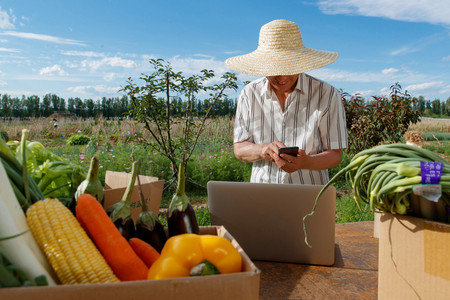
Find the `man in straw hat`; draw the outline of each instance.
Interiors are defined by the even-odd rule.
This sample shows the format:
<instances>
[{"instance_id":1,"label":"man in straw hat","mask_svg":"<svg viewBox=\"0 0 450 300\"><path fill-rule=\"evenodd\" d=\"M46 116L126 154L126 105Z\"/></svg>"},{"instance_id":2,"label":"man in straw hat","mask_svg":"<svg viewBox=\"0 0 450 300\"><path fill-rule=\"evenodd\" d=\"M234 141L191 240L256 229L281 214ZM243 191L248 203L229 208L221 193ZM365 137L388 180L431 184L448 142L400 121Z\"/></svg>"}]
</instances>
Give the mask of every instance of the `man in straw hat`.
<instances>
[{"instance_id":1,"label":"man in straw hat","mask_svg":"<svg viewBox=\"0 0 450 300\"><path fill-rule=\"evenodd\" d=\"M304 73L333 63L338 57L338 53L312 49L304 46L298 25L286 20L275 20L262 26L259 37L258 48L251 53L230 58L225 61L226 66L243 73L263 77L248 84L240 94L237 106L234 133L234 152L236 157L241 160L253 162L251 182L303 184L325 184L329 179L327 169L335 167L342 161L342 149L347 147L347 135L345 119L345 113L340 93L332 86ZM296 157L285 154L279 155L279 147L298 146L299 150Z\"/></svg>"}]
</instances>

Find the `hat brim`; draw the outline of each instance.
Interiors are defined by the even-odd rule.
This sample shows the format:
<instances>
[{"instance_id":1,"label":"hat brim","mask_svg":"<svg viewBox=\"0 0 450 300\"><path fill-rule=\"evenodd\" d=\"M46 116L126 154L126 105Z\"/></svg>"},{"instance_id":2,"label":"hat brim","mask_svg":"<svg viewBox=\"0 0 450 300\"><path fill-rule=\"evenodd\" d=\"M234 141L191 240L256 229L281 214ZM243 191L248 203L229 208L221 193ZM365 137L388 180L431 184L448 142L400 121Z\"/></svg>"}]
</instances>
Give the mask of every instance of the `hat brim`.
<instances>
[{"instance_id":1,"label":"hat brim","mask_svg":"<svg viewBox=\"0 0 450 300\"><path fill-rule=\"evenodd\" d=\"M259 49L247 54L228 58L225 62L226 65L231 68L242 73L257 76L268 76L291 75L298 74L323 67L332 63L337 59L339 55L337 52L333 52L313 49L304 46L296 50L285 50L266 52Z\"/></svg>"}]
</instances>

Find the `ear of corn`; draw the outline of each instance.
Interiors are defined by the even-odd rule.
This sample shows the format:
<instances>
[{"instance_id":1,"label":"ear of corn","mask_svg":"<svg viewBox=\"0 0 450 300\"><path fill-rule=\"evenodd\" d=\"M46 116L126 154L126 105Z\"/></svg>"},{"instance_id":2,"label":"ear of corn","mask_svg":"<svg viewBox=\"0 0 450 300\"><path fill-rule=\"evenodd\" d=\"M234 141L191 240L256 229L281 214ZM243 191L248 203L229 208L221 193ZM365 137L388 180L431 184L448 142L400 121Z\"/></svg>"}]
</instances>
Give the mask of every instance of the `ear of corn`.
<instances>
[{"instance_id":1,"label":"ear of corn","mask_svg":"<svg viewBox=\"0 0 450 300\"><path fill-rule=\"evenodd\" d=\"M35 203L27 210L27 221L34 237L45 254L50 263L62 284L95 283L120 282L103 257L69 209L56 199L45 199Z\"/></svg>"}]
</instances>

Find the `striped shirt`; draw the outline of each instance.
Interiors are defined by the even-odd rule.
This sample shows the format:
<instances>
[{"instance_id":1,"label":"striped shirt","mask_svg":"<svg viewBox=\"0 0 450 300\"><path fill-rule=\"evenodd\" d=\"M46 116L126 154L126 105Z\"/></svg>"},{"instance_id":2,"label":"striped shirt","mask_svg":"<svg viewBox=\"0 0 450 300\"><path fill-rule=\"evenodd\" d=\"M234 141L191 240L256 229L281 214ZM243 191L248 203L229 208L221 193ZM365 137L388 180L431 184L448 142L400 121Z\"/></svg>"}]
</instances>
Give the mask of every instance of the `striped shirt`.
<instances>
[{"instance_id":1,"label":"striped shirt","mask_svg":"<svg viewBox=\"0 0 450 300\"><path fill-rule=\"evenodd\" d=\"M320 153L325 149L342 149L347 147L347 134L345 114L341 96L334 87L309 75L302 73L299 77L294 91L290 93L285 103L285 111L283 112L274 91L270 89L267 78L260 78L248 84L242 91L239 97L236 113L234 129L234 143L247 141L257 144L267 144L279 140L287 146L297 146L309 155ZM329 181L328 170L307 170L303 169L292 173L288 173L279 168L276 164L264 159L253 162L250 182L297 184L324 184Z\"/></svg>"}]
</instances>

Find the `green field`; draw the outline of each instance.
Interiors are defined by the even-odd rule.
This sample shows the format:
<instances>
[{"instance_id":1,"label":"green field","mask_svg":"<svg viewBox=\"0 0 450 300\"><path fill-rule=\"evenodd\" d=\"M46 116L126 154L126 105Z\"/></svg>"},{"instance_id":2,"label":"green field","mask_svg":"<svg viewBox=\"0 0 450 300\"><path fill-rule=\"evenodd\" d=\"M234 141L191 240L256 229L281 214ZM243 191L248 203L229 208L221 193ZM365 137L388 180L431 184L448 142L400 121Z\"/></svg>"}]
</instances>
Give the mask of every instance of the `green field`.
<instances>
[{"instance_id":1,"label":"green field","mask_svg":"<svg viewBox=\"0 0 450 300\"><path fill-rule=\"evenodd\" d=\"M78 120L61 120L59 128L55 130L47 120L21 121L2 123L2 129L7 135L10 140L20 139L22 129L26 127L30 131L29 140L37 140L54 153L86 168L94 155L100 159L100 179L104 182L105 170L124 172L130 172L131 166L131 158L129 154L133 153L139 162L138 174L157 177L166 181L161 207L166 209L174 191L175 181L172 176L171 165L166 157L149 149L138 142L140 138L151 139L142 136L144 132L141 127L128 120L124 121L108 121L101 119L84 121ZM206 185L209 180L248 181L251 173L251 164L238 161L234 156L232 148L232 136L233 120L222 118L210 122L202 135L199 143L192 157L187 166L186 173L187 178L186 191L197 211L199 222L206 226L209 221L208 211L204 207L207 200ZM450 122L437 123L432 121L421 121L410 129L422 132L425 140L423 147L440 154L448 159L450 155ZM338 191L336 210L336 222L351 222L373 220L373 212L365 206L361 212L353 200L352 192L342 177L335 185ZM80 145L73 145L74 135L87 136L89 143ZM329 171L331 176L348 163L349 159L346 155L341 164L336 168ZM425 138L431 135L434 139Z\"/></svg>"}]
</instances>

